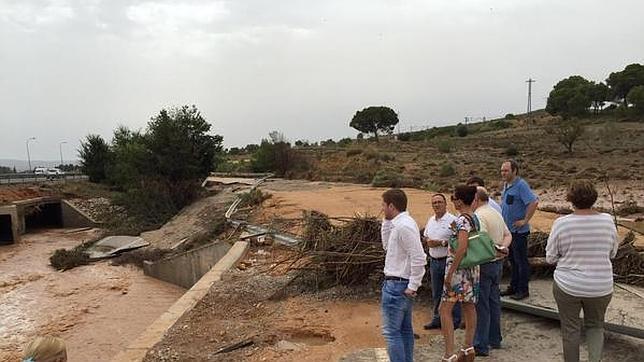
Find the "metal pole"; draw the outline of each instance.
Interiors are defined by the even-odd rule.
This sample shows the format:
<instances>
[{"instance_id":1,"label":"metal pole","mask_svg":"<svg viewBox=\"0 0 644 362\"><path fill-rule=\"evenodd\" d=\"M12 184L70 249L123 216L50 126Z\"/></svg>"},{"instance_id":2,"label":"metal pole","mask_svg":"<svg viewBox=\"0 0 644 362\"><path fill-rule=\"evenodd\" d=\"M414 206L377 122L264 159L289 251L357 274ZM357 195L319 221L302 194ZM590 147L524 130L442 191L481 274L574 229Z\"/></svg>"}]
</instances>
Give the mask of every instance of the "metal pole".
<instances>
[{"instance_id":1,"label":"metal pole","mask_svg":"<svg viewBox=\"0 0 644 362\"><path fill-rule=\"evenodd\" d=\"M528 83L528 96L527 111L528 116L531 112L531 87L532 83L536 82L536 80L534 80L531 78L530 78L525 82Z\"/></svg>"},{"instance_id":2,"label":"metal pole","mask_svg":"<svg viewBox=\"0 0 644 362\"><path fill-rule=\"evenodd\" d=\"M30 157L29 146L29 141L31 140L35 140L35 137L31 137L26 140L27 155L28 157L28 162L29 172L33 172L32 168L31 167Z\"/></svg>"},{"instance_id":3,"label":"metal pole","mask_svg":"<svg viewBox=\"0 0 644 362\"><path fill-rule=\"evenodd\" d=\"M68 143L65 141L61 141L59 144L59 149L60 155L61 165L60 167L62 168L64 164L63 162L62 145L63 144Z\"/></svg>"}]
</instances>

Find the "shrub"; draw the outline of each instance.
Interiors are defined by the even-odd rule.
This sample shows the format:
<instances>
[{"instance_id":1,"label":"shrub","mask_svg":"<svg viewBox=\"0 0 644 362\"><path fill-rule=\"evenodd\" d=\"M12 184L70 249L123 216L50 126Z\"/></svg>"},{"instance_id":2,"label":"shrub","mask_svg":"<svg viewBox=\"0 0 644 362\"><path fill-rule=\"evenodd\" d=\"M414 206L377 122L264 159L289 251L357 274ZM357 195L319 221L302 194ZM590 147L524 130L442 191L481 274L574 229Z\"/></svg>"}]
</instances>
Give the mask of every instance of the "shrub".
<instances>
[{"instance_id":1,"label":"shrub","mask_svg":"<svg viewBox=\"0 0 644 362\"><path fill-rule=\"evenodd\" d=\"M508 156L515 156L518 154L518 150L516 146L517 145L511 144L508 146L507 146L504 153Z\"/></svg>"},{"instance_id":2,"label":"shrub","mask_svg":"<svg viewBox=\"0 0 644 362\"><path fill-rule=\"evenodd\" d=\"M441 177L445 177L454 175L456 172L453 165L449 163L446 163L442 165L440 169L439 174Z\"/></svg>"},{"instance_id":3,"label":"shrub","mask_svg":"<svg viewBox=\"0 0 644 362\"><path fill-rule=\"evenodd\" d=\"M263 204L262 203L273 196L269 193L263 193L260 189L255 189L244 193L240 195L240 207L250 207Z\"/></svg>"},{"instance_id":4,"label":"shrub","mask_svg":"<svg viewBox=\"0 0 644 362\"><path fill-rule=\"evenodd\" d=\"M512 120L517 118L516 117L513 113L510 113L506 114L504 118L508 120Z\"/></svg>"},{"instance_id":5,"label":"shrub","mask_svg":"<svg viewBox=\"0 0 644 362\"><path fill-rule=\"evenodd\" d=\"M442 139L444 140L440 140L437 145L438 150L442 153L450 153L452 150L452 142L448 139Z\"/></svg>"},{"instance_id":6,"label":"shrub","mask_svg":"<svg viewBox=\"0 0 644 362\"><path fill-rule=\"evenodd\" d=\"M456 135L460 137L466 137L468 134L468 126L461 123L460 123L456 125L455 131Z\"/></svg>"},{"instance_id":7,"label":"shrub","mask_svg":"<svg viewBox=\"0 0 644 362\"><path fill-rule=\"evenodd\" d=\"M341 147L346 147L352 144L353 141L349 138L343 138L337 142L337 145Z\"/></svg>"},{"instance_id":8,"label":"shrub","mask_svg":"<svg viewBox=\"0 0 644 362\"><path fill-rule=\"evenodd\" d=\"M77 248L79 247L70 250L62 249L57 249L54 253L50 258L50 262L51 266L58 270L66 270L71 269L77 266L89 264L89 257L87 253L81 248Z\"/></svg>"},{"instance_id":9,"label":"shrub","mask_svg":"<svg viewBox=\"0 0 644 362\"><path fill-rule=\"evenodd\" d=\"M368 148L363 151L363 154L367 160L378 159L380 158L380 153L375 150L371 148Z\"/></svg>"},{"instance_id":10,"label":"shrub","mask_svg":"<svg viewBox=\"0 0 644 362\"><path fill-rule=\"evenodd\" d=\"M402 133L397 136L397 139L400 141L406 142L411 140L411 134L409 133Z\"/></svg>"},{"instance_id":11,"label":"shrub","mask_svg":"<svg viewBox=\"0 0 644 362\"><path fill-rule=\"evenodd\" d=\"M363 150L360 148L353 148L346 151L347 158L348 157L349 157L357 155L362 154Z\"/></svg>"},{"instance_id":12,"label":"shrub","mask_svg":"<svg viewBox=\"0 0 644 362\"><path fill-rule=\"evenodd\" d=\"M383 153L379 155L379 159L384 162L393 161L395 158L395 156L387 153Z\"/></svg>"},{"instance_id":13,"label":"shrub","mask_svg":"<svg viewBox=\"0 0 644 362\"><path fill-rule=\"evenodd\" d=\"M403 177L399 173L392 170L380 170L376 172L376 173L371 182L372 186L379 187L402 187L403 183Z\"/></svg>"}]
</instances>

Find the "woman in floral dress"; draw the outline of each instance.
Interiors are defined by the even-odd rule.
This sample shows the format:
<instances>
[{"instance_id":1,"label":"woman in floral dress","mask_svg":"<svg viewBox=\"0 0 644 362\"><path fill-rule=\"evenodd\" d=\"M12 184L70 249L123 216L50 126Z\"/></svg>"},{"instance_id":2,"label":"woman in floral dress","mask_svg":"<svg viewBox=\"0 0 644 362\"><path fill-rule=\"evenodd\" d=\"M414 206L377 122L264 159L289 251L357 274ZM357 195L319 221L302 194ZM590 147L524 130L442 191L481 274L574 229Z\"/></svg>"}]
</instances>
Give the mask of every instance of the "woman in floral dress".
<instances>
[{"instance_id":1,"label":"woman in floral dress","mask_svg":"<svg viewBox=\"0 0 644 362\"><path fill-rule=\"evenodd\" d=\"M476 313L475 304L478 298L479 290L479 267L463 268L457 268L467 251L469 232L475 228L472 205L477 191L476 186L457 185L451 199L456 209L460 214L452 224L453 235L458 238L458 248L454 251L450 246L446 263L446 274L440 308L442 330L445 341L445 353L442 360L447 362L464 361L474 361L475 353L473 342L476 325ZM462 302L462 315L465 322L465 345L458 354L454 353L454 332L452 318L452 310L456 302Z\"/></svg>"}]
</instances>

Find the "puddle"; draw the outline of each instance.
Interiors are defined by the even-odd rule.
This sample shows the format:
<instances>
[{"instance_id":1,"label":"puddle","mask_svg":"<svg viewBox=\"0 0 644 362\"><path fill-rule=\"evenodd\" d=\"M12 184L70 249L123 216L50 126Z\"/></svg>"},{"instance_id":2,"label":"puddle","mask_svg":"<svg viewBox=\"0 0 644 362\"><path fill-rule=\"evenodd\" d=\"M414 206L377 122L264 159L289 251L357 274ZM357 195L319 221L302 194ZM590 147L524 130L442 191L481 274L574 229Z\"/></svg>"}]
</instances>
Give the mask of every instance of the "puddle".
<instances>
[{"instance_id":1,"label":"puddle","mask_svg":"<svg viewBox=\"0 0 644 362\"><path fill-rule=\"evenodd\" d=\"M286 334L284 341L291 343L297 346L322 346L334 341L335 341L335 337L326 332L304 331L291 331Z\"/></svg>"}]
</instances>

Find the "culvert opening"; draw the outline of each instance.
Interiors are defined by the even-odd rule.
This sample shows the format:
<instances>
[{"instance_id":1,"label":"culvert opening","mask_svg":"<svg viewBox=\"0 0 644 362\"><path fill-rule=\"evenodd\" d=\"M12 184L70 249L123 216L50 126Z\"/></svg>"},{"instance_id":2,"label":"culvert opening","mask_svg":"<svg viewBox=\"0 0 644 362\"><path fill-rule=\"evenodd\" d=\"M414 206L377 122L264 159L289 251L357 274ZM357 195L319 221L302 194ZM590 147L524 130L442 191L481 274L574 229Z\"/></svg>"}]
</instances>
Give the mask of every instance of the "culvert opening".
<instances>
[{"instance_id":1,"label":"culvert opening","mask_svg":"<svg viewBox=\"0 0 644 362\"><path fill-rule=\"evenodd\" d=\"M11 215L4 214L0 216L0 244L3 245L10 244L14 242L12 225L12 219Z\"/></svg>"},{"instance_id":2,"label":"culvert opening","mask_svg":"<svg viewBox=\"0 0 644 362\"><path fill-rule=\"evenodd\" d=\"M48 228L58 228L63 227L62 212L61 203L46 203L33 206L31 206L25 209L25 226L26 232L39 229Z\"/></svg>"}]
</instances>

